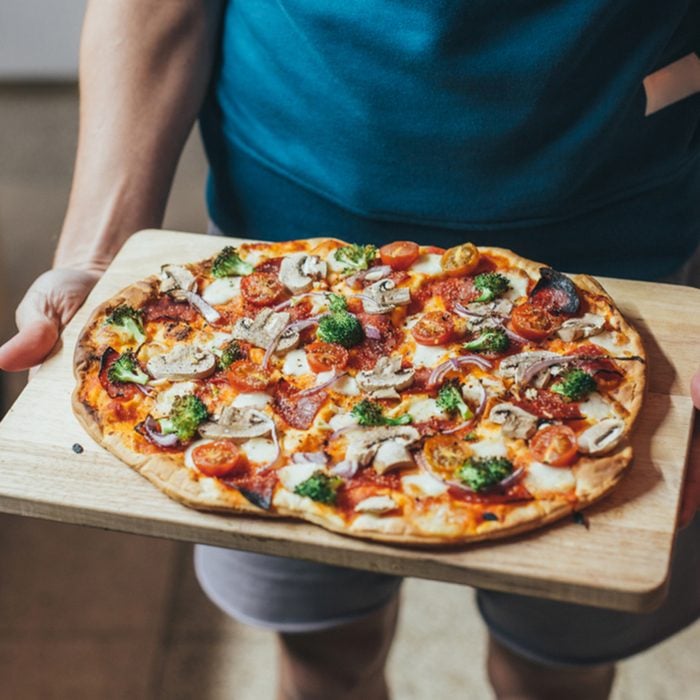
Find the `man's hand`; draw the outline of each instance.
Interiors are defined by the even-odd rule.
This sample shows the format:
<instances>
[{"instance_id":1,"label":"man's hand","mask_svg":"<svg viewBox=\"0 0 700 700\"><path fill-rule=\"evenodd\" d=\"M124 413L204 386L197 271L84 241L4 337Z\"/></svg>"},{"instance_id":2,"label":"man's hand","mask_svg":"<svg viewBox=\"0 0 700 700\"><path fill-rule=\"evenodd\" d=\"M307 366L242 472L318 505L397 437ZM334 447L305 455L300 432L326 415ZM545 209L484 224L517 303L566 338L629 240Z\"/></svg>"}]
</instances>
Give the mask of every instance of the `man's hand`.
<instances>
[{"instance_id":1,"label":"man's hand","mask_svg":"<svg viewBox=\"0 0 700 700\"><path fill-rule=\"evenodd\" d=\"M57 268L44 273L32 284L19 305L16 312L17 334L0 347L0 369L8 371L19 371L39 365L48 356L55 344L61 331L79 308L101 275L99 271L88 271L66 268Z\"/></svg>"},{"instance_id":2,"label":"man's hand","mask_svg":"<svg viewBox=\"0 0 700 700\"><path fill-rule=\"evenodd\" d=\"M700 506L700 417L696 413L695 427L690 449L689 460L683 493L679 519L679 527L684 527L689 524ZM700 371L698 371L691 381L691 394L696 410L700 410Z\"/></svg>"}]
</instances>

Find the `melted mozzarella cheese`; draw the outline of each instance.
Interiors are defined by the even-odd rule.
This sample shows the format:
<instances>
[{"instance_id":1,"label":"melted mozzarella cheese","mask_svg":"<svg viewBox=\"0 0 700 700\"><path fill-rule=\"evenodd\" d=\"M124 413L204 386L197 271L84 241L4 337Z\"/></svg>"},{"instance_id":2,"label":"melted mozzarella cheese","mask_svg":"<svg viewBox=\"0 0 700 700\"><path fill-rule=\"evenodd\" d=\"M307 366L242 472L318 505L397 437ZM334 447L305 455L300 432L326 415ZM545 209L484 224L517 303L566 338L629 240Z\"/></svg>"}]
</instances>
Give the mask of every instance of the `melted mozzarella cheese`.
<instances>
[{"instance_id":1,"label":"melted mozzarella cheese","mask_svg":"<svg viewBox=\"0 0 700 700\"><path fill-rule=\"evenodd\" d=\"M339 273L343 272L345 269L345 265L336 258L336 251L333 251L327 256L326 261L329 269L334 272ZM340 248L336 249L339 250Z\"/></svg>"},{"instance_id":2,"label":"melted mozzarella cheese","mask_svg":"<svg viewBox=\"0 0 700 700\"><path fill-rule=\"evenodd\" d=\"M313 374L308 362L306 352L302 349L295 349L286 354L282 370L283 374L290 376L297 376L309 374Z\"/></svg>"},{"instance_id":3,"label":"melted mozzarella cheese","mask_svg":"<svg viewBox=\"0 0 700 700\"><path fill-rule=\"evenodd\" d=\"M305 481L321 468L319 464L305 463L293 464L280 468L277 472L280 481L287 490L293 491L297 486Z\"/></svg>"},{"instance_id":4,"label":"melted mozzarella cheese","mask_svg":"<svg viewBox=\"0 0 700 700\"><path fill-rule=\"evenodd\" d=\"M272 461L276 457L277 450L272 440L265 438L251 438L241 445L242 450L251 462L260 463L267 463Z\"/></svg>"},{"instance_id":5,"label":"melted mozzarella cheese","mask_svg":"<svg viewBox=\"0 0 700 700\"><path fill-rule=\"evenodd\" d=\"M406 413L410 414L414 423L418 423L425 422L434 417L445 418L445 413L439 408L435 399L431 398L419 398L414 400L407 406L401 406L400 414Z\"/></svg>"},{"instance_id":6,"label":"melted mozzarella cheese","mask_svg":"<svg viewBox=\"0 0 700 700\"><path fill-rule=\"evenodd\" d=\"M428 346L417 344L416 345L412 360L414 366L418 366L433 367L437 366L446 355L448 351L444 346Z\"/></svg>"},{"instance_id":7,"label":"melted mozzarella cheese","mask_svg":"<svg viewBox=\"0 0 700 700\"><path fill-rule=\"evenodd\" d=\"M351 396L357 396L361 393L354 377L349 375L345 375L334 382L329 388L331 390L342 395ZM333 375L333 371L326 372L318 373L317 384L321 384L331 379Z\"/></svg>"},{"instance_id":8,"label":"melted mozzarella cheese","mask_svg":"<svg viewBox=\"0 0 700 700\"><path fill-rule=\"evenodd\" d=\"M483 427L479 429L481 436L479 440L469 444L473 455L479 458L496 457L507 457L507 447L503 441L502 435L499 430L488 431Z\"/></svg>"},{"instance_id":9,"label":"melted mozzarella cheese","mask_svg":"<svg viewBox=\"0 0 700 700\"><path fill-rule=\"evenodd\" d=\"M334 431L349 427L358 425L357 420L349 413L337 413L328 420L328 424Z\"/></svg>"},{"instance_id":10,"label":"melted mozzarella cheese","mask_svg":"<svg viewBox=\"0 0 700 700\"><path fill-rule=\"evenodd\" d=\"M244 261L249 263L253 265L260 263L263 257L264 253L262 250L249 250L244 253L241 257Z\"/></svg>"},{"instance_id":11,"label":"melted mozzarella cheese","mask_svg":"<svg viewBox=\"0 0 700 700\"><path fill-rule=\"evenodd\" d=\"M631 352L631 348L624 343L619 341L624 340L624 336L616 331L606 331L590 337L588 341L605 349L613 355L619 355L625 352Z\"/></svg>"},{"instance_id":12,"label":"melted mozzarella cheese","mask_svg":"<svg viewBox=\"0 0 700 700\"><path fill-rule=\"evenodd\" d=\"M441 262L442 255L431 253L420 255L418 258L410 268L412 272L430 275L437 275L443 273Z\"/></svg>"},{"instance_id":13,"label":"melted mozzarella cheese","mask_svg":"<svg viewBox=\"0 0 700 700\"><path fill-rule=\"evenodd\" d=\"M216 332L210 337L206 341L200 340L198 341L201 346L206 349L219 348L223 346L227 342L231 340L231 335L227 333L221 332Z\"/></svg>"},{"instance_id":14,"label":"melted mozzarella cheese","mask_svg":"<svg viewBox=\"0 0 700 700\"><path fill-rule=\"evenodd\" d=\"M314 316L326 310L328 306L328 300L326 295L315 295L308 297L311 303L311 310L310 315Z\"/></svg>"},{"instance_id":15,"label":"melted mozzarella cheese","mask_svg":"<svg viewBox=\"0 0 700 700\"><path fill-rule=\"evenodd\" d=\"M554 491L558 492L570 490L575 487L575 480L571 468L558 467L554 467L537 462L533 462L528 466L526 474L523 478L523 484L531 494L536 495L540 492L549 492Z\"/></svg>"},{"instance_id":16,"label":"melted mozzarella cheese","mask_svg":"<svg viewBox=\"0 0 700 700\"><path fill-rule=\"evenodd\" d=\"M529 277L524 272L516 271L509 271L502 274L510 281L510 287L502 296L507 299L514 301L522 297L527 296L527 290L529 282Z\"/></svg>"},{"instance_id":17,"label":"melted mozzarella cheese","mask_svg":"<svg viewBox=\"0 0 700 700\"><path fill-rule=\"evenodd\" d=\"M263 408L272 401L272 397L268 394L264 392L254 392L250 393L243 393L236 396L231 405L237 408L252 407L261 409Z\"/></svg>"},{"instance_id":18,"label":"melted mozzarella cheese","mask_svg":"<svg viewBox=\"0 0 700 700\"><path fill-rule=\"evenodd\" d=\"M428 474L420 473L407 475L402 478L402 486L405 491L410 494L414 494L420 496L438 496L448 491L448 486Z\"/></svg>"},{"instance_id":19,"label":"melted mozzarella cheese","mask_svg":"<svg viewBox=\"0 0 700 700\"><path fill-rule=\"evenodd\" d=\"M225 277L227 278L218 279L211 283L203 292L202 297L207 303L216 305L225 303L239 296L240 292L241 277Z\"/></svg>"},{"instance_id":20,"label":"melted mozzarella cheese","mask_svg":"<svg viewBox=\"0 0 700 700\"><path fill-rule=\"evenodd\" d=\"M579 403L579 408L582 414L587 418L598 421L615 414L613 407L607 402L603 398L599 393L594 392L584 401Z\"/></svg>"},{"instance_id":21,"label":"melted mozzarella cheese","mask_svg":"<svg viewBox=\"0 0 700 700\"><path fill-rule=\"evenodd\" d=\"M194 392L196 385L194 382L189 381L185 382L179 382L174 384L167 389L159 393L156 399L153 411L154 417L162 417L168 415L172 408L173 403L176 397L181 396L185 396Z\"/></svg>"}]
</instances>

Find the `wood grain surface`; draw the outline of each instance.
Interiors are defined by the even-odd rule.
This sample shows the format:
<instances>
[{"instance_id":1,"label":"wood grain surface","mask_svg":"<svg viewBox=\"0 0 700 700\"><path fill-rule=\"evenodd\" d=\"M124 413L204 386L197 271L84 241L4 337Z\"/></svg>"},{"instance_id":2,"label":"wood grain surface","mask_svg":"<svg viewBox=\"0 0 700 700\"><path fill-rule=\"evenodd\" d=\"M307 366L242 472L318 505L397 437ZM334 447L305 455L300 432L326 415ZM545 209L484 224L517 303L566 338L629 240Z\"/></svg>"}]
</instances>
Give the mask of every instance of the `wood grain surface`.
<instances>
[{"instance_id":1,"label":"wood grain surface","mask_svg":"<svg viewBox=\"0 0 700 700\"><path fill-rule=\"evenodd\" d=\"M670 285L601 279L626 317L642 334L649 358L649 392L633 437L635 461L617 490L586 512L589 528L567 519L545 529L508 540L453 549L434 550L386 546L341 536L304 523L199 513L172 501L94 442L84 432L71 413L70 397L74 382L71 361L75 340L91 309L123 287L158 270L161 264L194 261L216 253L223 245L222 238L164 231L144 231L132 236L64 333L61 342L0 424L0 511L135 533L203 543L390 573L434 579L636 612L651 609L663 601L682 483L692 433L694 413L689 395L689 381L698 364L697 341L700 336L700 290ZM695 459L700 458L700 436L696 436L692 450ZM71 448L75 442L86 448L78 456Z\"/></svg>"}]
</instances>

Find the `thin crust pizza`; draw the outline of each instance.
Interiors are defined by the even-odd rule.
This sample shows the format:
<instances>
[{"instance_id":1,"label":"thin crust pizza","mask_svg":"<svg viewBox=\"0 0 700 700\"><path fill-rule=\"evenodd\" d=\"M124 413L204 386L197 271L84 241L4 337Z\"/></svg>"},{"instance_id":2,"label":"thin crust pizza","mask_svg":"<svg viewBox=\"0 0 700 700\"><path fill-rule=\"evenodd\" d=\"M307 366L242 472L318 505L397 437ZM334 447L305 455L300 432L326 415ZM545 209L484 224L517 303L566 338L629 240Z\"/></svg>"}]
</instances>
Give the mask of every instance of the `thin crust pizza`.
<instances>
[{"instance_id":1,"label":"thin crust pizza","mask_svg":"<svg viewBox=\"0 0 700 700\"><path fill-rule=\"evenodd\" d=\"M347 535L397 543L448 544L495 538L538 527L589 505L613 489L632 459L629 436L644 395L645 358L641 340L597 281L586 275L569 276L505 250L464 244L448 250L399 241L378 249L329 238L228 246L210 259L183 265L163 265L159 274L131 285L93 311L75 350L74 412L95 440L174 499L197 509L299 518Z\"/></svg>"}]
</instances>

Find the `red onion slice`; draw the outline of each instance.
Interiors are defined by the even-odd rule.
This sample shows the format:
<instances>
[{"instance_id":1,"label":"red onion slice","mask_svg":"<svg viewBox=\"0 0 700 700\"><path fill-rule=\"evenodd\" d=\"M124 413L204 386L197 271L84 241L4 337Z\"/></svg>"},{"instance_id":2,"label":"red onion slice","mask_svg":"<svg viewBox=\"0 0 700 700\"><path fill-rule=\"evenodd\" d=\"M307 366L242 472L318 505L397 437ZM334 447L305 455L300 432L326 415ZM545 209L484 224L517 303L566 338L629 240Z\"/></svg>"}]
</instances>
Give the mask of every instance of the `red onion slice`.
<instances>
[{"instance_id":1,"label":"red onion slice","mask_svg":"<svg viewBox=\"0 0 700 700\"><path fill-rule=\"evenodd\" d=\"M329 379L325 381L320 384L316 385L297 393L295 397L302 397L310 395L322 390L326 388L331 385L343 376L347 374L347 371L339 372L334 371L333 376Z\"/></svg>"},{"instance_id":2,"label":"red onion slice","mask_svg":"<svg viewBox=\"0 0 700 700\"><path fill-rule=\"evenodd\" d=\"M294 296L287 300L280 303L271 309L276 312L286 308L290 306L295 302L297 302L305 298L313 296L326 296L330 293L328 292L313 291Z\"/></svg>"},{"instance_id":3,"label":"red onion slice","mask_svg":"<svg viewBox=\"0 0 700 700\"><path fill-rule=\"evenodd\" d=\"M356 474L359 469L359 461L357 460L346 459L333 466L330 470L331 474L345 478L351 478Z\"/></svg>"},{"instance_id":4,"label":"red onion slice","mask_svg":"<svg viewBox=\"0 0 700 700\"><path fill-rule=\"evenodd\" d=\"M461 423L451 428L447 429L440 430L440 434L451 434L472 426L474 423L475 417L467 421Z\"/></svg>"},{"instance_id":5,"label":"red onion slice","mask_svg":"<svg viewBox=\"0 0 700 700\"><path fill-rule=\"evenodd\" d=\"M559 356L547 358L534 363L522 373L521 381L522 385L526 385L540 372L544 369L560 364L567 364L579 358L575 355L569 355L567 356Z\"/></svg>"},{"instance_id":6,"label":"red onion slice","mask_svg":"<svg viewBox=\"0 0 700 700\"><path fill-rule=\"evenodd\" d=\"M451 370L457 370L461 365L468 364L473 364L483 369L487 369L491 367L492 363L480 355L470 354L448 359L433 369L428 381L428 386L433 386L438 383L447 372Z\"/></svg>"},{"instance_id":7,"label":"red onion slice","mask_svg":"<svg viewBox=\"0 0 700 700\"><path fill-rule=\"evenodd\" d=\"M183 298L198 310L205 320L211 324L217 323L221 318L221 314L200 296L193 292L179 288L173 296Z\"/></svg>"},{"instance_id":8,"label":"red onion slice","mask_svg":"<svg viewBox=\"0 0 700 700\"><path fill-rule=\"evenodd\" d=\"M366 338L373 340L380 340L382 336L381 331L375 327L370 325L366 325L364 329L365 334Z\"/></svg>"},{"instance_id":9,"label":"red onion slice","mask_svg":"<svg viewBox=\"0 0 700 700\"><path fill-rule=\"evenodd\" d=\"M281 339L283 334L291 327L288 325L281 328L279 332L273 337L269 344L263 357L261 365L263 369L267 369L268 365L270 359Z\"/></svg>"},{"instance_id":10,"label":"red onion slice","mask_svg":"<svg viewBox=\"0 0 700 700\"><path fill-rule=\"evenodd\" d=\"M302 463L311 463L325 465L328 459L327 455L323 452L306 452L294 453L292 456L292 462L297 464Z\"/></svg>"},{"instance_id":11,"label":"red onion slice","mask_svg":"<svg viewBox=\"0 0 700 700\"><path fill-rule=\"evenodd\" d=\"M160 447L174 447L179 445L179 439L175 433L164 434L160 432L160 427L157 421L149 414L141 425L149 441Z\"/></svg>"},{"instance_id":12,"label":"red onion slice","mask_svg":"<svg viewBox=\"0 0 700 700\"><path fill-rule=\"evenodd\" d=\"M518 342L522 344L527 344L531 342L530 340L516 333L509 328L503 323L503 329L509 338Z\"/></svg>"},{"instance_id":13,"label":"red onion slice","mask_svg":"<svg viewBox=\"0 0 700 700\"><path fill-rule=\"evenodd\" d=\"M453 307L454 312L459 316L463 318L486 318L489 314L484 314L468 310L463 304L457 303Z\"/></svg>"},{"instance_id":14,"label":"red onion slice","mask_svg":"<svg viewBox=\"0 0 700 700\"><path fill-rule=\"evenodd\" d=\"M306 328L316 324L323 318L330 314L326 313L321 314L304 319L301 319L293 322L287 326L286 330L300 331Z\"/></svg>"}]
</instances>

